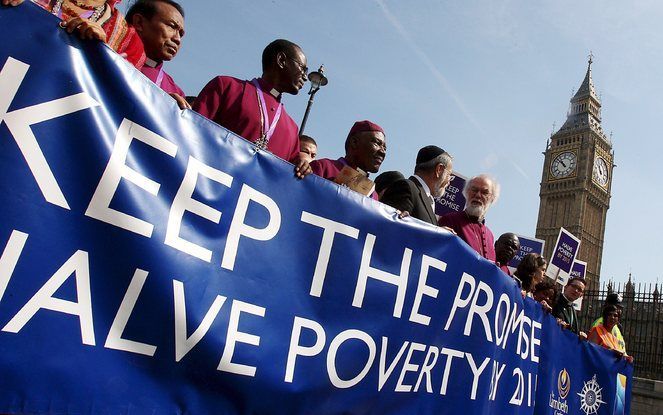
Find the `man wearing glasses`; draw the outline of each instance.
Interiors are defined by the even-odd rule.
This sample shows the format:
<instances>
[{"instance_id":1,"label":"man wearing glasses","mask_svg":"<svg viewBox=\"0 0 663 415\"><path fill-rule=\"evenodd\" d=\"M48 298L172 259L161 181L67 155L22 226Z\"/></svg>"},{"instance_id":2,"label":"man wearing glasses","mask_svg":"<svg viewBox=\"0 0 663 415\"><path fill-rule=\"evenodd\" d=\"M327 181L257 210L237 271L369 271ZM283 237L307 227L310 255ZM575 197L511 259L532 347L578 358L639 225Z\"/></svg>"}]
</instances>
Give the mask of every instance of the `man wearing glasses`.
<instances>
[{"instance_id":1,"label":"man wearing glasses","mask_svg":"<svg viewBox=\"0 0 663 415\"><path fill-rule=\"evenodd\" d=\"M552 312L553 316L557 318L559 323L566 328L579 335L582 339L586 339L587 337L585 333L579 331L578 321L576 311L572 304L574 302L583 296L585 287L584 279L580 277L571 277L568 281L562 292L559 296Z\"/></svg>"},{"instance_id":2,"label":"man wearing glasses","mask_svg":"<svg viewBox=\"0 0 663 415\"><path fill-rule=\"evenodd\" d=\"M471 247L483 257L493 262L496 261L494 245L494 236L492 232L485 224L485 215L493 203L498 199L500 187L496 180L489 175L481 174L470 179L466 183L463 193L466 199L465 209L460 212L451 212L440 217L438 225L450 228Z\"/></svg>"},{"instance_id":3,"label":"man wearing glasses","mask_svg":"<svg viewBox=\"0 0 663 415\"><path fill-rule=\"evenodd\" d=\"M218 76L211 80L202 90L193 104L193 109L202 115L214 121L240 136L252 142L261 149L266 149L279 157L295 164L295 172L298 177L303 177L311 172L308 162L300 158L299 136L297 124L286 112L281 101L283 92L296 95L306 82L308 69L305 55L299 46L287 40L279 39L270 43L264 50L262 56L263 76L249 80L242 80L227 76Z\"/></svg>"}]
</instances>

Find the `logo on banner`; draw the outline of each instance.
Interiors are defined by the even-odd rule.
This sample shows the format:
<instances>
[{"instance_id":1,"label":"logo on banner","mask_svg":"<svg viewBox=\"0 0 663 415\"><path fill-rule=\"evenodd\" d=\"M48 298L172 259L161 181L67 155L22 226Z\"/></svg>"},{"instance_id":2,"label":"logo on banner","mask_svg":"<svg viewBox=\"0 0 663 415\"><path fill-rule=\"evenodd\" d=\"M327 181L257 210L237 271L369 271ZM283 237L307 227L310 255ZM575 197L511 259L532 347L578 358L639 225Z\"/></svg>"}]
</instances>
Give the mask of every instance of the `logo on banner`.
<instances>
[{"instance_id":1,"label":"logo on banner","mask_svg":"<svg viewBox=\"0 0 663 415\"><path fill-rule=\"evenodd\" d=\"M564 367L559 373L557 383L558 393L558 397L555 397L554 393L550 394L549 406L555 410L555 415L566 414L568 413L568 405L566 399L569 393L571 384L570 377L568 372Z\"/></svg>"},{"instance_id":2,"label":"logo on banner","mask_svg":"<svg viewBox=\"0 0 663 415\"><path fill-rule=\"evenodd\" d=\"M559 373L558 380L558 389L560 398L565 399L567 398L570 388L570 377L565 368Z\"/></svg>"},{"instance_id":3,"label":"logo on banner","mask_svg":"<svg viewBox=\"0 0 663 415\"><path fill-rule=\"evenodd\" d=\"M626 376L618 372L616 379L616 387L615 406L613 411L613 415L624 415L625 411L626 401L626 392L627 376Z\"/></svg>"},{"instance_id":4,"label":"logo on banner","mask_svg":"<svg viewBox=\"0 0 663 415\"><path fill-rule=\"evenodd\" d=\"M607 403L602 400L602 389L596 379L596 373L591 380L585 382L580 393L578 393L581 399L581 410L587 415L596 414L601 404Z\"/></svg>"}]
</instances>

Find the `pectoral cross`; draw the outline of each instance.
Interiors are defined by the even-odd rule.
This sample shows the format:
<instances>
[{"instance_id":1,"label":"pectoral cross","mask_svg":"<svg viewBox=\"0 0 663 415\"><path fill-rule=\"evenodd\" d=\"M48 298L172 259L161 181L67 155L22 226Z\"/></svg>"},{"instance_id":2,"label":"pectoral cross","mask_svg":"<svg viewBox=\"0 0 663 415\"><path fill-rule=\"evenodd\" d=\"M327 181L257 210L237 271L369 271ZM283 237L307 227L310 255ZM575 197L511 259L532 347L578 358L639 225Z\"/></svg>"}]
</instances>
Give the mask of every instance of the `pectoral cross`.
<instances>
[{"instance_id":1,"label":"pectoral cross","mask_svg":"<svg viewBox=\"0 0 663 415\"><path fill-rule=\"evenodd\" d=\"M263 150L266 150L267 148L268 141L264 135L262 135L256 140L255 145L259 148Z\"/></svg>"}]
</instances>

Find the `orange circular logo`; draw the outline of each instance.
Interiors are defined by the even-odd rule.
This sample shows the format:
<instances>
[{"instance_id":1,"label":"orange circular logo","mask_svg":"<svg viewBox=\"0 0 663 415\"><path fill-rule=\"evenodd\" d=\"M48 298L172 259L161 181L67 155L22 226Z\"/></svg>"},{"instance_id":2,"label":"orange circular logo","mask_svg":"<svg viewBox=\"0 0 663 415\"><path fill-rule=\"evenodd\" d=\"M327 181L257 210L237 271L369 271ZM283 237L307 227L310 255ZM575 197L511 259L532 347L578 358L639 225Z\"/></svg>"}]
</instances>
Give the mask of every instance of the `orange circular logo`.
<instances>
[{"instance_id":1,"label":"orange circular logo","mask_svg":"<svg viewBox=\"0 0 663 415\"><path fill-rule=\"evenodd\" d=\"M570 377L565 368L559 373L558 380L558 389L560 398L566 399L570 390Z\"/></svg>"}]
</instances>

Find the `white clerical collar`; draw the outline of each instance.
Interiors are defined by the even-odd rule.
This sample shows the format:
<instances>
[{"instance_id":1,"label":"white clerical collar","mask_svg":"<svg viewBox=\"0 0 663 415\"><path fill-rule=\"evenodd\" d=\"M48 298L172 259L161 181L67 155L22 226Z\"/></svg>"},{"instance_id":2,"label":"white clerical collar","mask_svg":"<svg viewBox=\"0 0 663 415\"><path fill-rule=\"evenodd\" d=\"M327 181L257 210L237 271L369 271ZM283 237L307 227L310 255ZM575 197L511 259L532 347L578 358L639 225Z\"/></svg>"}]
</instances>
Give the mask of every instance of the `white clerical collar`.
<instances>
[{"instance_id":1,"label":"white clerical collar","mask_svg":"<svg viewBox=\"0 0 663 415\"><path fill-rule=\"evenodd\" d=\"M414 177L420 182L422 186L425 191L426 195L432 198L432 195L429 187L426 183L422 178L415 174Z\"/></svg>"},{"instance_id":2,"label":"white clerical collar","mask_svg":"<svg viewBox=\"0 0 663 415\"><path fill-rule=\"evenodd\" d=\"M281 94L279 91L274 88L269 89L269 94L273 96L274 98L279 99ZM265 89L272 85L271 84L261 77L262 78L258 78L260 83L261 83L261 87L265 88Z\"/></svg>"},{"instance_id":3,"label":"white clerical collar","mask_svg":"<svg viewBox=\"0 0 663 415\"><path fill-rule=\"evenodd\" d=\"M160 65L160 63L155 61L151 59L146 57L145 63L144 64L149 67L154 68L155 68Z\"/></svg>"}]
</instances>

